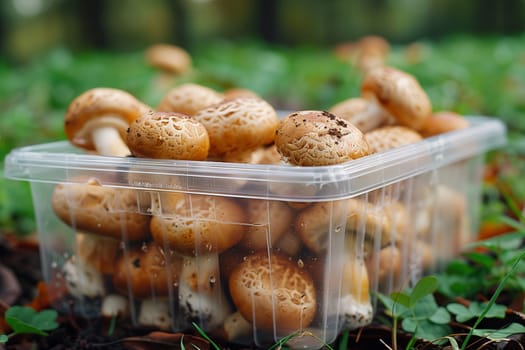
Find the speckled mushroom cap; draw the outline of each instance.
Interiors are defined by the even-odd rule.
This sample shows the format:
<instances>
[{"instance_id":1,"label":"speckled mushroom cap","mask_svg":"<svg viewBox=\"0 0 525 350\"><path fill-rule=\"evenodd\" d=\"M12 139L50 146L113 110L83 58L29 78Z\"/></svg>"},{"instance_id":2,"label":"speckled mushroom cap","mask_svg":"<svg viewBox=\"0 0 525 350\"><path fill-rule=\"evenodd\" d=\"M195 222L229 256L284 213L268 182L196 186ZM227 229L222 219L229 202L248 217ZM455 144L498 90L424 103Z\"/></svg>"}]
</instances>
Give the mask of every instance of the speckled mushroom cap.
<instances>
[{"instance_id":1,"label":"speckled mushroom cap","mask_svg":"<svg viewBox=\"0 0 525 350\"><path fill-rule=\"evenodd\" d=\"M273 253L269 255L265 251L248 256L231 272L229 282L229 290L233 301L238 310L244 318L255 325L259 330L270 330L277 329L281 332L286 334L309 326L313 319L316 311L317 301L314 283L308 271L286 256Z\"/></svg>"},{"instance_id":2,"label":"speckled mushroom cap","mask_svg":"<svg viewBox=\"0 0 525 350\"><path fill-rule=\"evenodd\" d=\"M232 100L226 100L221 103L202 109L192 117L198 121L206 127L210 138L210 156L215 157L219 157L225 154L258 147L270 144L274 141L275 131L279 123L279 119L275 110L269 103L259 98L237 98Z\"/></svg>"},{"instance_id":3,"label":"speckled mushroom cap","mask_svg":"<svg viewBox=\"0 0 525 350\"><path fill-rule=\"evenodd\" d=\"M116 262L112 279L114 288L124 295L131 293L134 297L141 298L152 298L156 296L169 296L174 290L179 281L182 259L171 251L153 242L146 242L140 245L132 247L121 253Z\"/></svg>"},{"instance_id":4,"label":"speckled mushroom cap","mask_svg":"<svg viewBox=\"0 0 525 350\"><path fill-rule=\"evenodd\" d=\"M152 218L150 228L154 240L160 244L164 244L182 255L194 256L200 254L212 252L222 252L240 241L245 233L246 213L235 201L229 198L201 195L172 193L166 193L159 209L153 209L154 214Z\"/></svg>"},{"instance_id":5,"label":"speckled mushroom cap","mask_svg":"<svg viewBox=\"0 0 525 350\"><path fill-rule=\"evenodd\" d=\"M185 83L169 90L163 97L157 106L157 110L163 112L176 112L192 116L202 109L221 102L223 99L223 95L210 88L202 85L191 83Z\"/></svg>"},{"instance_id":6,"label":"speckled mushroom cap","mask_svg":"<svg viewBox=\"0 0 525 350\"><path fill-rule=\"evenodd\" d=\"M168 113L150 111L134 121L130 126L127 132L127 143L133 156L162 159L199 160L204 160L208 157L209 143L209 138L205 127L195 120L186 115L172 112Z\"/></svg>"},{"instance_id":7,"label":"speckled mushroom cap","mask_svg":"<svg viewBox=\"0 0 525 350\"><path fill-rule=\"evenodd\" d=\"M169 44L154 44L147 49L145 54L147 62L152 66L173 74L181 74L187 72L191 67L192 62L191 57L187 51L180 47Z\"/></svg>"},{"instance_id":8,"label":"speckled mushroom cap","mask_svg":"<svg viewBox=\"0 0 525 350\"><path fill-rule=\"evenodd\" d=\"M293 165L306 166L314 166L331 165L359 158L369 154L369 149L362 132L358 128L342 119L326 111L298 111L289 115L282 120L276 132L275 145L285 161Z\"/></svg>"},{"instance_id":9,"label":"speckled mushroom cap","mask_svg":"<svg viewBox=\"0 0 525 350\"><path fill-rule=\"evenodd\" d=\"M448 132L461 129L467 128L469 124L468 120L459 114L451 111L442 111L434 113L429 117L428 117L421 131L422 137L429 137Z\"/></svg>"},{"instance_id":10,"label":"speckled mushroom cap","mask_svg":"<svg viewBox=\"0 0 525 350\"><path fill-rule=\"evenodd\" d=\"M364 98L375 101L395 117L399 124L418 130L422 128L426 119L432 112L432 105L427 95L414 76L394 68L390 67L378 67L369 71L365 76L361 85L361 94Z\"/></svg>"},{"instance_id":11,"label":"speckled mushroom cap","mask_svg":"<svg viewBox=\"0 0 525 350\"><path fill-rule=\"evenodd\" d=\"M146 105L127 92L118 89L110 88L95 88L87 91L75 98L70 104L67 110L65 118L65 133L72 144L90 150L96 150L95 144L92 138L92 134L93 130L99 127L111 127L116 129L122 139L125 139L128 126L136 119L151 109Z\"/></svg>"},{"instance_id":12,"label":"speckled mushroom cap","mask_svg":"<svg viewBox=\"0 0 525 350\"><path fill-rule=\"evenodd\" d=\"M364 136L370 148L370 153L376 153L389 150L401 146L421 141L423 138L419 133L410 128L397 125L399 126L386 126L369 131Z\"/></svg>"},{"instance_id":13,"label":"speckled mushroom cap","mask_svg":"<svg viewBox=\"0 0 525 350\"><path fill-rule=\"evenodd\" d=\"M136 192L130 189L103 187L95 181L88 181L87 183L59 184L55 187L51 201L53 210L60 219L77 230L103 235L119 239L140 240L149 237L149 225L150 217L139 213L137 202Z\"/></svg>"}]
</instances>

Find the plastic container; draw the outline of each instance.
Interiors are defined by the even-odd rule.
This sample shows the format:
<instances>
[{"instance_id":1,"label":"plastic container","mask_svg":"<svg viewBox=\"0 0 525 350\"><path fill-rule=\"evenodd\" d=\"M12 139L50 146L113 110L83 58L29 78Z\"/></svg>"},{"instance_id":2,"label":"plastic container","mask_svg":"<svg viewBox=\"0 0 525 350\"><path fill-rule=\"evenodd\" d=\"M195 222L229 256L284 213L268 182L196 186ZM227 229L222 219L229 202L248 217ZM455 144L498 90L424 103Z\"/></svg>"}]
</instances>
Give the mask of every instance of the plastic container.
<instances>
[{"instance_id":1,"label":"plastic container","mask_svg":"<svg viewBox=\"0 0 525 350\"><path fill-rule=\"evenodd\" d=\"M30 181L40 239L43 275L50 287L63 296L57 299L55 308L70 312L71 308L83 317L111 316L116 307L123 322L128 320L137 327L178 331L192 329L194 321L214 339L225 339L237 343L267 346L288 335L294 335L287 344L294 348L319 348L334 341L343 329L364 326L372 320L375 305L370 296L373 291L388 293L410 285L454 256L477 235L484 153L506 143L506 129L500 121L484 117L471 117L469 128L430 138L417 143L334 166L304 167L106 157L87 154L63 141L15 149L5 159L5 174L8 178Z\"/></svg>"}]
</instances>

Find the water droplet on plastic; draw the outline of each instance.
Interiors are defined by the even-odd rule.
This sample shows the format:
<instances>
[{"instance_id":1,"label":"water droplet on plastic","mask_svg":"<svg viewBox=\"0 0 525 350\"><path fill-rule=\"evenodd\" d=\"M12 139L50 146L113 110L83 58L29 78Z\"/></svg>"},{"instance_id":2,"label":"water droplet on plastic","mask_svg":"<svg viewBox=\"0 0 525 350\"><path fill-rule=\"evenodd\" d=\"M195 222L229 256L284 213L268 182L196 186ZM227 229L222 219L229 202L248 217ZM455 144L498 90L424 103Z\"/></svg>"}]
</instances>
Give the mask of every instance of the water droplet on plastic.
<instances>
[{"instance_id":1,"label":"water droplet on plastic","mask_svg":"<svg viewBox=\"0 0 525 350\"><path fill-rule=\"evenodd\" d=\"M304 261L302 259L298 259L297 264L299 268L304 268Z\"/></svg>"}]
</instances>

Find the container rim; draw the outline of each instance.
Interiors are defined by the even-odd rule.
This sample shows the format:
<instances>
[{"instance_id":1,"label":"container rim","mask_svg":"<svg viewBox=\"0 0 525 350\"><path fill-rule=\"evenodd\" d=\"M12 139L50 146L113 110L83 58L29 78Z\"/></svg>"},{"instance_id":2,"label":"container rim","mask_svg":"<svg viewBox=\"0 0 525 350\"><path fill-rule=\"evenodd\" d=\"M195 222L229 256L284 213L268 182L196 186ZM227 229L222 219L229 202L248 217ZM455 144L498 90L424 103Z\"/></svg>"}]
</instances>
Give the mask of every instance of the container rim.
<instances>
[{"instance_id":1,"label":"container rim","mask_svg":"<svg viewBox=\"0 0 525 350\"><path fill-rule=\"evenodd\" d=\"M299 201L303 200L316 201L350 197L426 172L478 155L505 145L507 141L506 128L502 121L484 116L467 116L470 127L424 139L425 140L336 165L312 167L300 167L284 165L269 165L234 163L211 161L189 161L112 157L89 154L65 141L60 141L16 148L7 155L4 161L4 175L7 179L49 183L82 182L73 175L83 174L100 179L103 185L119 187L130 187L138 189L169 191L175 190L188 192L230 196L274 198ZM271 194L265 186L274 185L307 185L321 188L330 185L334 188L314 196L301 193L283 195ZM143 181L128 182L124 176L102 176L114 173L128 176L132 174L139 178L179 177L187 179L183 186ZM232 181L257 184L257 188L252 191L238 189L234 190L226 184Z\"/></svg>"}]
</instances>

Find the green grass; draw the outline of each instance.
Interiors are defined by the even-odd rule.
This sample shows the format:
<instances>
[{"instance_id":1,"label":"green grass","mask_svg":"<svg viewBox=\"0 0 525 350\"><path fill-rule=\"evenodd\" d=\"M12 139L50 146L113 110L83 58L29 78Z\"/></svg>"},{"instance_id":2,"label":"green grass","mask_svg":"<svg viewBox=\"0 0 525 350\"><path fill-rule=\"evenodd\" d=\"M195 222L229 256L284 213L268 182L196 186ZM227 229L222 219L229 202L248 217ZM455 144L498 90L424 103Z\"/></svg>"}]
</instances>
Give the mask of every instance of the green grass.
<instances>
[{"instance_id":1,"label":"green grass","mask_svg":"<svg viewBox=\"0 0 525 350\"><path fill-rule=\"evenodd\" d=\"M143 52L118 53L100 52L74 53L63 48L58 48L24 65L16 66L0 60L0 160L12 149L19 146L65 139L62 122L68 104L78 95L91 88L105 86L127 90L146 103L155 106L162 96L154 87L157 72L145 63ZM453 37L437 42L419 41L417 61L408 57L408 45L393 45L388 64L414 74L428 94L435 110L452 110L465 114L494 116L502 119L508 126L514 154L520 157L525 151L525 144L520 141L525 129L525 56L521 49L525 44L525 35L515 37ZM193 53L194 71L179 81L191 81L209 86L220 90L235 86L248 88L258 93L277 108L296 109L325 109L344 99L358 95L361 74L347 63L337 60L329 48L302 47L296 48L271 47L257 42L235 43L219 41L199 45ZM27 233L33 229L30 192L26 183L13 182L2 179L0 183L0 229Z\"/></svg>"}]
</instances>

